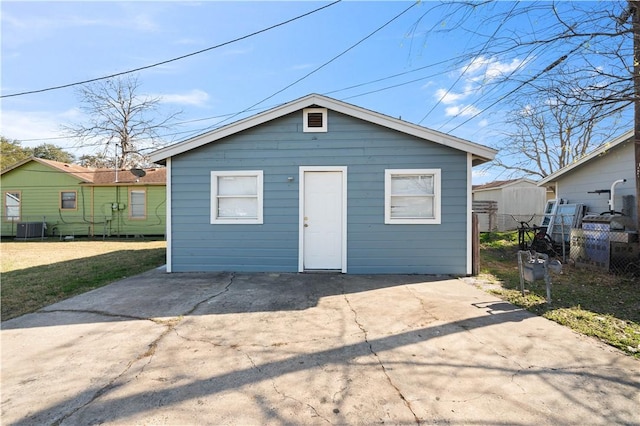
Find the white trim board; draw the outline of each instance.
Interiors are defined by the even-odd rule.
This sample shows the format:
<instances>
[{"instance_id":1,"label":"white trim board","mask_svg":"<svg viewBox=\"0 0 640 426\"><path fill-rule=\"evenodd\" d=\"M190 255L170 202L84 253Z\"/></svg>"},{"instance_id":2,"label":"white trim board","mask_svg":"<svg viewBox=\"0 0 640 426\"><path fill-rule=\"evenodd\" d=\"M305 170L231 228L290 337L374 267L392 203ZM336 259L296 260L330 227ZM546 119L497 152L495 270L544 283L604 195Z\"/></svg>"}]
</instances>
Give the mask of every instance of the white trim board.
<instances>
[{"instance_id":1,"label":"white trim board","mask_svg":"<svg viewBox=\"0 0 640 426\"><path fill-rule=\"evenodd\" d=\"M304 222L305 213L304 209L305 191L304 185L305 179L305 172L342 172L342 242L341 247L342 251L341 268L341 273L347 273L347 180L347 166L299 166L299 221L298 264L298 272L305 272L304 257Z\"/></svg>"},{"instance_id":2,"label":"white trim board","mask_svg":"<svg viewBox=\"0 0 640 426\"><path fill-rule=\"evenodd\" d=\"M491 148L388 116L334 99L316 94L311 94L250 117L238 121L179 143L160 149L150 154L150 160L156 163L164 161L168 158L188 151L275 119L311 106L325 108L414 136L429 141L470 153L481 162L491 161L495 156L497 151Z\"/></svg>"}]
</instances>

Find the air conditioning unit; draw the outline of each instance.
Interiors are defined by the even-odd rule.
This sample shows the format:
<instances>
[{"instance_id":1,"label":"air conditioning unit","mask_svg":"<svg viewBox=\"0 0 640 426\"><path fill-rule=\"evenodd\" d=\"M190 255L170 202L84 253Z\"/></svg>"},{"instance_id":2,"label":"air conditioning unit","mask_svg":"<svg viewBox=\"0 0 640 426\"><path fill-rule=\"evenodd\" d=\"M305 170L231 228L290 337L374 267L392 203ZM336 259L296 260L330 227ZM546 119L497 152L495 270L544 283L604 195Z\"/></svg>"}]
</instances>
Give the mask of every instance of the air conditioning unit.
<instances>
[{"instance_id":1,"label":"air conditioning unit","mask_svg":"<svg viewBox=\"0 0 640 426\"><path fill-rule=\"evenodd\" d=\"M44 222L21 222L17 224L17 230L16 237L17 239L40 238L46 235L45 234L46 226Z\"/></svg>"}]
</instances>

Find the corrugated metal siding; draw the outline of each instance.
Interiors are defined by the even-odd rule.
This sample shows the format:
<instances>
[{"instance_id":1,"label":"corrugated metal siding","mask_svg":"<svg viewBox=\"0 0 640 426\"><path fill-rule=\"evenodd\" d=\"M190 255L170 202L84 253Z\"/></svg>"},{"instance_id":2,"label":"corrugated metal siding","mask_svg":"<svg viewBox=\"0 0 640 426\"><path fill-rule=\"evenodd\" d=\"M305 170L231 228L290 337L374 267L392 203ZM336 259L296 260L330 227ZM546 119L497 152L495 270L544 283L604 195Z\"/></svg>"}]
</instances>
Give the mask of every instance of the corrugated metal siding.
<instances>
[{"instance_id":1,"label":"corrugated metal siding","mask_svg":"<svg viewBox=\"0 0 640 426\"><path fill-rule=\"evenodd\" d=\"M610 188L612 183L619 179L628 179L625 183L617 185L615 191L616 210L620 210L622 206L622 196L629 195L635 196L634 155L632 142L628 142L560 177L558 183L558 197L566 200L570 203L580 203L585 204L590 212L601 213L609 210L608 203L609 195L605 193L597 194L588 192ZM634 219L638 213L634 212Z\"/></svg>"},{"instance_id":2,"label":"corrugated metal siding","mask_svg":"<svg viewBox=\"0 0 640 426\"><path fill-rule=\"evenodd\" d=\"M348 205L347 268L349 273L395 273L466 274L466 184L466 153L434 144L337 113L329 111L329 131L325 133L302 133L302 113L292 114L172 158L172 271L298 271L298 221L299 189L298 175L300 166L348 166ZM384 169L440 168L442 172L442 225L384 225ZM213 225L209 224L210 206L210 174L211 170L264 170L264 225ZM287 177L294 177L294 182L288 182Z\"/></svg>"}]
</instances>

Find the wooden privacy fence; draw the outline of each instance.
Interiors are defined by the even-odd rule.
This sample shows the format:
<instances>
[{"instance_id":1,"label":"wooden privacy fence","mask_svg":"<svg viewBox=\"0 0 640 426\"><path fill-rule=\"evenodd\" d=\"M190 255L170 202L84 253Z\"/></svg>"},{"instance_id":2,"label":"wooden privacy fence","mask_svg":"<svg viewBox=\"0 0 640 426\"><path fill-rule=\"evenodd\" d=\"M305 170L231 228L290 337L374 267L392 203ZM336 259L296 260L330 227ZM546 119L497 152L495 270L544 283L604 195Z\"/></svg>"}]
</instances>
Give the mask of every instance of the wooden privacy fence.
<instances>
[{"instance_id":1,"label":"wooden privacy fence","mask_svg":"<svg viewBox=\"0 0 640 426\"><path fill-rule=\"evenodd\" d=\"M480 232L487 232L496 230L498 226L497 217L498 205L497 201L473 201L472 206L473 212L478 215L478 226Z\"/></svg>"}]
</instances>

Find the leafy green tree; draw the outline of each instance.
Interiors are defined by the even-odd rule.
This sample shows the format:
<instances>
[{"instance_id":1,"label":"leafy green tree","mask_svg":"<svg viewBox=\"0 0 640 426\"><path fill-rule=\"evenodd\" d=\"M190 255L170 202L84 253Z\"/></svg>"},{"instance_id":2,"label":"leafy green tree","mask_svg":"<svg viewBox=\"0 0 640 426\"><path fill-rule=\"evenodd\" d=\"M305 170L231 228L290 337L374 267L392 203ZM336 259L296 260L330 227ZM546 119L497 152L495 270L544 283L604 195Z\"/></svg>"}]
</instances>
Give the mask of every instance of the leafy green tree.
<instances>
[{"instance_id":1,"label":"leafy green tree","mask_svg":"<svg viewBox=\"0 0 640 426\"><path fill-rule=\"evenodd\" d=\"M101 153L95 155L86 154L81 156L78 162L81 166L85 167L102 168L113 168L115 164L114 157L108 157Z\"/></svg>"},{"instance_id":2,"label":"leafy green tree","mask_svg":"<svg viewBox=\"0 0 640 426\"><path fill-rule=\"evenodd\" d=\"M43 144L38 146L33 149L33 156L39 158L62 162L65 163L73 163L75 160L75 156L68 152L63 150L62 148L52 144Z\"/></svg>"},{"instance_id":3,"label":"leafy green tree","mask_svg":"<svg viewBox=\"0 0 640 426\"><path fill-rule=\"evenodd\" d=\"M0 169L4 169L13 165L29 157L34 157L67 163L73 163L76 157L62 148L52 144L42 144L34 148L23 147L20 141L16 140L12 140L0 135L1 143Z\"/></svg>"},{"instance_id":4,"label":"leafy green tree","mask_svg":"<svg viewBox=\"0 0 640 426\"><path fill-rule=\"evenodd\" d=\"M11 140L3 136L0 136L1 147L0 148L1 155L0 156L0 169L4 169L11 166L16 163L32 156L33 152L30 148L22 147L20 141L15 140Z\"/></svg>"}]
</instances>

